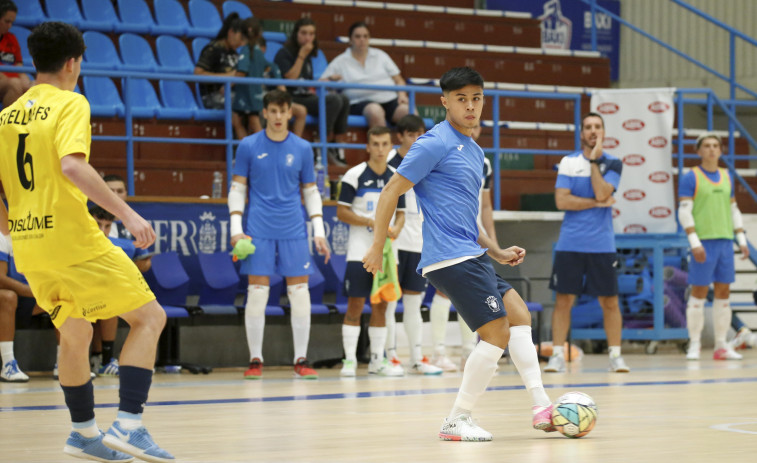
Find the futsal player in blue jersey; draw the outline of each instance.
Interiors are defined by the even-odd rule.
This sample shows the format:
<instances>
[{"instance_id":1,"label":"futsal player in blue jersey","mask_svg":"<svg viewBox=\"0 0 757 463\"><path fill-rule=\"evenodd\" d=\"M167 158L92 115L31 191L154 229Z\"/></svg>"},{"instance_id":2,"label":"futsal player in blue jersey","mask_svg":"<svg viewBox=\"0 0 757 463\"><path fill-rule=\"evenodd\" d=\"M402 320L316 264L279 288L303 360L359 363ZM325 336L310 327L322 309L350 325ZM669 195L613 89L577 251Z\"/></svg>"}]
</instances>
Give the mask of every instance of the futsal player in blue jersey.
<instances>
[{"instance_id":1,"label":"futsal player in blue jersey","mask_svg":"<svg viewBox=\"0 0 757 463\"><path fill-rule=\"evenodd\" d=\"M322 213L322 201L315 183L313 151L309 143L288 130L288 122L291 118L292 99L288 93L274 89L263 97L263 116L267 122L265 130L244 138L238 147L229 196L231 245L235 246L240 239L251 237L256 248L255 252L242 261L241 273L248 275L249 282L245 316L245 324L250 355L250 366L243 376L247 379L261 379L263 362L262 348L266 307L269 296L271 274L280 274L286 278L288 295L291 305L291 318L294 347L294 370L296 378L317 379L317 372L308 365L307 356L311 319L311 308L308 277L313 271L305 221L302 213L301 192L307 212L312 221L315 249L328 260L331 254L326 241ZM241 224L247 198L249 200L246 225Z\"/></svg>"},{"instance_id":2,"label":"futsal player in blue jersey","mask_svg":"<svg viewBox=\"0 0 757 463\"><path fill-rule=\"evenodd\" d=\"M582 150L564 157L560 163L555 188L556 208L566 211L556 247L550 286L557 294L552 320L553 346L554 350L544 372L563 372L567 369L564 357L564 346L570 326L571 310L577 296L583 294L597 297L602 308L609 352L610 372L628 372L629 368L621 356L622 317L619 309L617 277L615 263L617 257L612 220L612 205L615 201L612 195L618 187L622 170L622 161L602 151L602 145L605 134L603 120L598 113L588 113L582 119L580 135Z\"/></svg>"},{"instance_id":3,"label":"futsal player in blue jersey","mask_svg":"<svg viewBox=\"0 0 757 463\"><path fill-rule=\"evenodd\" d=\"M444 421L439 435L443 440L464 441L489 441L493 436L476 424L471 417L472 410L496 371L498 362L512 337L517 343L518 359L513 359L535 403L542 404L534 410L534 425L537 429L552 430L549 414L551 405L542 385L537 356L530 335L530 326L511 331L506 309L515 313L528 313L524 301L494 270L489 256L503 265L519 265L525 257L525 250L516 246L500 249L480 231L477 222L479 195L484 165L484 153L471 137L472 130L479 125L483 104L483 78L473 68L453 68L442 76L440 83L443 94L441 101L447 111L447 118L417 140L403 160L397 172L381 193L374 222L374 241L363 260L365 269L371 273L382 269L381 253L389 222L400 196L413 187L423 215L423 247L417 271L428 278L429 282L448 296L463 319L481 338L466 362L461 386L450 414Z\"/></svg>"}]
</instances>

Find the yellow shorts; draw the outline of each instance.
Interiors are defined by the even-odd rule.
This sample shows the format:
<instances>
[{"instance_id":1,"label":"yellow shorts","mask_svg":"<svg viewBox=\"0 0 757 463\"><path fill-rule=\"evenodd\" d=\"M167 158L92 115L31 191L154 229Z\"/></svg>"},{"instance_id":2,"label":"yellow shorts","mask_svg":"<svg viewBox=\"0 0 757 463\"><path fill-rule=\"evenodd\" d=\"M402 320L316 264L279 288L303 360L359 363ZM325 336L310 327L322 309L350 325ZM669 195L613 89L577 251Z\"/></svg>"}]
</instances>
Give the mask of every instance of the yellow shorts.
<instances>
[{"instance_id":1,"label":"yellow shorts","mask_svg":"<svg viewBox=\"0 0 757 463\"><path fill-rule=\"evenodd\" d=\"M101 319L107 319L135 310L156 298L136 266L119 247L113 246L108 252L91 260L63 268L27 271L25 275L38 304L50 314L51 319L56 327L60 327L69 317L86 319L91 322Z\"/></svg>"}]
</instances>

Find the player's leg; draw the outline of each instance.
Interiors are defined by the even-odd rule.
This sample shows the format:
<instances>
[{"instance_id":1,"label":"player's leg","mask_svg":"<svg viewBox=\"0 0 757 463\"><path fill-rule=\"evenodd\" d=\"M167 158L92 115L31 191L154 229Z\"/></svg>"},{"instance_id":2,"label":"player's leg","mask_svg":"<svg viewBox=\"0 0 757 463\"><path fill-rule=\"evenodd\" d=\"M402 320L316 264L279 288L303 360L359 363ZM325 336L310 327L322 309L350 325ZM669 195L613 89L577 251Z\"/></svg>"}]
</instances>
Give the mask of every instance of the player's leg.
<instances>
[{"instance_id":1,"label":"player's leg","mask_svg":"<svg viewBox=\"0 0 757 463\"><path fill-rule=\"evenodd\" d=\"M281 274L286 277L287 287L287 293L291 307L291 321L293 337L294 355L293 359L295 376L304 379L317 379L317 372L308 365L307 356L311 324L311 301L308 283L309 275L313 273L314 262L312 262L307 239L299 239L295 240L281 240L277 242L278 251L277 264Z\"/></svg>"},{"instance_id":2,"label":"player's leg","mask_svg":"<svg viewBox=\"0 0 757 463\"><path fill-rule=\"evenodd\" d=\"M432 300L429 312L429 316L432 334L432 343L434 347L434 351L431 362L434 365L446 371L457 371L458 367L450 360L446 354L446 331L449 320L451 301L441 292L437 289Z\"/></svg>"},{"instance_id":3,"label":"player's leg","mask_svg":"<svg viewBox=\"0 0 757 463\"><path fill-rule=\"evenodd\" d=\"M119 366L118 357L115 353L114 349L118 325L118 318L114 317L109 319L99 321L101 337L102 355L102 364L96 374L106 376L119 376Z\"/></svg>"},{"instance_id":4,"label":"player's leg","mask_svg":"<svg viewBox=\"0 0 757 463\"><path fill-rule=\"evenodd\" d=\"M355 377L357 364L357 346L361 328L360 323L365 304L366 298L370 296L372 285L372 276L362 266L362 262L348 261L345 272L344 281L344 293L348 298L347 308L342 325L342 336L345 358L341 375L347 377Z\"/></svg>"},{"instance_id":5,"label":"player's leg","mask_svg":"<svg viewBox=\"0 0 757 463\"><path fill-rule=\"evenodd\" d=\"M691 286L691 291L687 303L686 313L687 327L689 335L689 344L686 356L687 360L697 360L700 358L701 344L701 336L704 326L704 306L709 288L709 285L713 282L715 269L715 259L711 259L711 254L715 252L711 245L712 240L704 240L702 243L707 255L707 259L702 263L696 262L692 257L689 261L689 267L688 282Z\"/></svg>"},{"instance_id":6,"label":"player's leg","mask_svg":"<svg viewBox=\"0 0 757 463\"><path fill-rule=\"evenodd\" d=\"M262 351L265 322L265 311L269 297L270 289L270 277L275 271L276 242L273 240L255 239L256 251L243 260L240 269L241 275L248 275L248 283L247 298L245 306L245 329L249 352L250 364L243 377L252 380L262 378L263 356Z\"/></svg>"},{"instance_id":7,"label":"player's leg","mask_svg":"<svg viewBox=\"0 0 757 463\"><path fill-rule=\"evenodd\" d=\"M397 342L396 337L396 317L397 301L392 301L387 303L385 318L385 322L387 331L386 348L386 356L389 361L397 365L402 365L396 353Z\"/></svg>"},{"instance_id":8,"label":"player's leg","mask_svg":"<svg viewBox=\"0 0 757 463\"><path fill-rule=\"evenodd\" d=\"M730 294L730 284L735 281L735 267L732 240L717 240L717 263L715 269L714 278L713 322L715 346L713 360L742 360L742 355L734 351L730 344L726 342L727 333L731 323L732 312L729 300Z\"/></svg>"},{"instance_id":9,"label":"player's leg","mask_svg":"<svg viewBox=\"0 0 757 463\"><path fill-rule=\"evenodd\" d=\"M618 288L615 264L617 257L617 253L589 253L585 255L587 260L586 267L586 294L596 296L603 312L604 327L608 344L610 371L615 372L629 372L630 370L621 356L621 343L623 322L618 301Z\"/></svg>"},{"instance_id":10,"label":"player's leg","mask_svg":"<svg viewBox=\"0 0 757 463\"><path fill-rule=\"evenodd\" d=\"M370 346L370 352L371 356L368 370L369 374L375 374L383 376L400 376L404 375L404 370L401 365L395 365L388 361L385 355L386 338L387 338L386 318L387 302L371 303L371 313L369 323L368 334ZM365 272L371 279L372 274Z\"/></svg>"},{"instance_id":11,"label":"player's leg","mask_svg":"<svg viewBox=\"0 0 757 463\"><path fill-rule=\"evenodd\" d=\"M16 321L16 312L18 304L18 299L17 295L14 291L5 289L0 289L0 359L2 360L0 372L0 381L9 382L25 382L29 381L29 377L23 372L20 369L14 355L14 340Z\"/></svg>"},{"instance_id":12,"label":"player's leg","mask_svg":"<svg viewBox=\"0 0 757 463\"><path fill-rule=\"evenodd\" d=\"M550 281L550 289L556 292L556 297L552 320L553 353L544 371L549 372L564 372L566 368L564 352L564 347L570 327L571 312L576 296L583 291L583 280L585 269L585 254L574 252L556 251L554 261L552 275Z\"/></svg>"}]
</instances>

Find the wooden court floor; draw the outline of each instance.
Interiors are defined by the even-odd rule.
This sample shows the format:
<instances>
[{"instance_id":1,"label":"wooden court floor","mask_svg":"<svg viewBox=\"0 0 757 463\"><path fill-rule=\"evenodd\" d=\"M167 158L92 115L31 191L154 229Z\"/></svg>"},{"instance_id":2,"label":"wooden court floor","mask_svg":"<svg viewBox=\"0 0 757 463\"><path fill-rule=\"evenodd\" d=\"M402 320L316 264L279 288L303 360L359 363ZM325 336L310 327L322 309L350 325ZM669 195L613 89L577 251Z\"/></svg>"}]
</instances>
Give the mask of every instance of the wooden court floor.
<instances>
[{"instance_id":1,"label":"wooden court floor","mask_svg":"<svg viewBox=\"0 0 757 463\"><path fill-rule=\"evenodd\" d=\"M606 355L588 356L571 366L569 373L543 375L551 399L575 389L590 394L599 406L599 420L591 434L581 439L569 439L555 433L547 434L530 428L530 401L513 366L504 360L474 415L495 437L490 443L458 443L438 441L436 433L455 396L461 378L459 373L434 377L370 378L362 366L356 379L339 379L338 369L320 371L321 377L318 381L294 380L289 368L267 368L261 381L243 381L240 371L215 372L209 375L156 374L144 420L158 443L176 455L178 462L560 462L752 462L757 456L757 351L752 349L741 362L713 362L706 350L700 362L686 362L681 354L671 351L652 355L624 353L632 373L615 375L606 371ZM0 383L0 462L59 462L78 461L61 453L70 426L59 385L49 375L38 375L25 385ZM105 430L116 414L118 379L98 378L95 382L98 424Z\"/></svg>"}]
</instances>

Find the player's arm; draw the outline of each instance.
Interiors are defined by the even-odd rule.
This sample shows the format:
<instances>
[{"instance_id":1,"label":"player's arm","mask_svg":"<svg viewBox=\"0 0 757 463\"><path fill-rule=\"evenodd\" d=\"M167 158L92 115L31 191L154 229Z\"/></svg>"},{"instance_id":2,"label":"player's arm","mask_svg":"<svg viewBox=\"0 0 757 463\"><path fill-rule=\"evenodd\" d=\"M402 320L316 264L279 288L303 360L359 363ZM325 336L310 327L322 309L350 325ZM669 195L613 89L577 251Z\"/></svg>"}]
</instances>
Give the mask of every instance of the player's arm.
<instances>
[{"instance_id":1,"label":"player's arm","mask_svg":"<svg viewBox=\"0 0 757 463\"><path fill-rule=\"evenodd\" d=\"M692 254L696 262L703 263L706 259L706 252L696 232L693 214L693 197L683 196L679 198L678 218L679 222L686 234L691 248Z\"/></svg>"},{"instance_id":2,"label":"player's arm","mask_svg":"<svg viewBox=\"0 0 757 463\"><path fill-rule=\"evenodd\" d=\"M328 262L330 258L330 251L325 236L325 231L323 219L323 212L322 199L315 182L302 184L301 186L305 207L312 224L314 241L315 246L318 253L325 256L325 262Z\"/></svg>"},{"instance_id":3,"label":"player's arm","mask_svg":"<svg viewBox=\"0 0 757 463\"><path fill-rule=\"evenodd\" d=\"M479 231L478 242L482 247L487 248L487 254L493 259L499 263L505 265L516 266L523 262L526 253L525 249L516 246L512 246L506 249L501 249L496 240L489 237L480 224L478 228Z\"/></svg>"},{"instance_id":4,"label":"player's arm","mask_svg":"<svg viewBox=\"0 0 757 463\"><path fill-rule=\"evenodd\" d=\"M490 239L497 245L497 240L493 217L493 208L491 196L491 190L484 188L482 197L481 218L482 225L484 230Z\"/></svg>"},{"instance_id":5,"label":"player's arm","mask_svg":"<svg viewBox=\"0 0 757 463\"><path fill-rule=\"evenodd\" d=\"M135 239L135 246L142 248L148 248L155 240L155 233L151 225L138 214L125 202L112 192L101 176L97 172L87 161L83 153L74 153L61 157L61 169L63 174L91 200L121 219L125 227L131 232Z\"/></svg>"},{"instance_id":6,"label":"player's arm","mask_svg":"<svg viewBox=\"0 0 757 463\"><path fill-rule=\"evenodd\" d=\"M380 195L375 214L374 229L374 241L370 248L363 259L364 267L368 272L375 273L382 270L383 250L387 235L389 224L392 217L395 212L400 197L414 186L412 182L398 172L397 171L383 189Z\"/></svg>"},{"instance_id":7,"label":"player's arm","mask_svg":"<svg viewBox=\"0 0 757 463\"><path fill-rule=\"evenodd\" d=\"M151 266L151 257L147 257L149 258L139 259L134 261L135 264L142 274L150 270Z\"/></svg>"},{"instance_id":8,"label":"player's arm","mask_svg":"<svg viewBox=\"0 0 757 463\"><path fill-rule=\"evenodd\" d=\"M742 214L741 213L736 202L735 197L731 197L731 207L732 219L736 240L742 253L742 259L748 258L749 254L749 249L746 238L745 233Z\"/></svg>"},{"instance_id":9,"label":"player's arm","mask_svg":"<svg viewBox=\"0 0 757 463\"><path fill-rule=\"evenodd\" d=\"M388 236L393 240L397 238L400 234L405 224L405 219L406 219L404 211L398 209L395 214L394 222L392 225L390 230L388 230Z\"/></svg>"},{"instance_id":10,"label":"player's arm","mask_svg":"<svg viewBox=\"0 0 757 463\"><path fill-rule=\"evenodd\" d=\"M352 210L351 206L346 205L342 204L337 204L337 218L341 221L349 225L360 226L365 226L370 228L374 228L374 220L368 217L364 217L357 214Z\"/></svg>"},{"instance_id":11,"label":"player's arm","mask_svg":"<svg viewBox=\"0 0 757 463\"><path fill-rule=\"evenodd\" d=\"M233 248L240 239L245 237L242 221L247 195L247 178L240 175L233 175L231 186L227 199L230 216L230 234L231 236L230 243Z\"/></svg>"},{"instance_id":12,"label":"player's arm","mask_svg":"<svg viewBox=\"0 0 757 463\"><path fill-rule=\"evenodd\" d=\"M9 220L8 216L8 212L4 202L0 198L0 231L3 235L9 239L10 231L8 225Z\"/></svg>"},{"instance_id":13,"label":"player's arm","mask_svg":"<svg viewBox=\"0 0 757 463\"><path fill-rule=\"evenodd\" d=\"M5 289L13 291L20 296L27 297L34 297L30 288L29 285L23 283L8 276L8 261L0 261L0 289Z\"/></svg>"},{"instance_id":14,"label":"player's arm","mask_svg":"<svg viewBox=\"0 0 757 463\"><path fill-rule=\"evenodd\" d=\"M597 163L591 161L590 166L591 172L590 179L596 200L600 202L606 201L611 196L615 190L615 187L610 183L606 181ZM598 160L602 157L603 141L604 136L599 135L590 154L590 161Z\"/></svg>"},{"instance_id":15,"label":"player's arm","mask_svg":"<svg viewBox=\"0 0 757 463\"><path fill-rule=\"evenodd\" d=\"M577 211L589 209L597 207L611 207L615 202L614 198L611 196L606 200L601 202L594 198L588 198L572 195L569 188L556 188L555 193L555 200L557 209L567 211Z\"/></svg>"}]
</instances>

